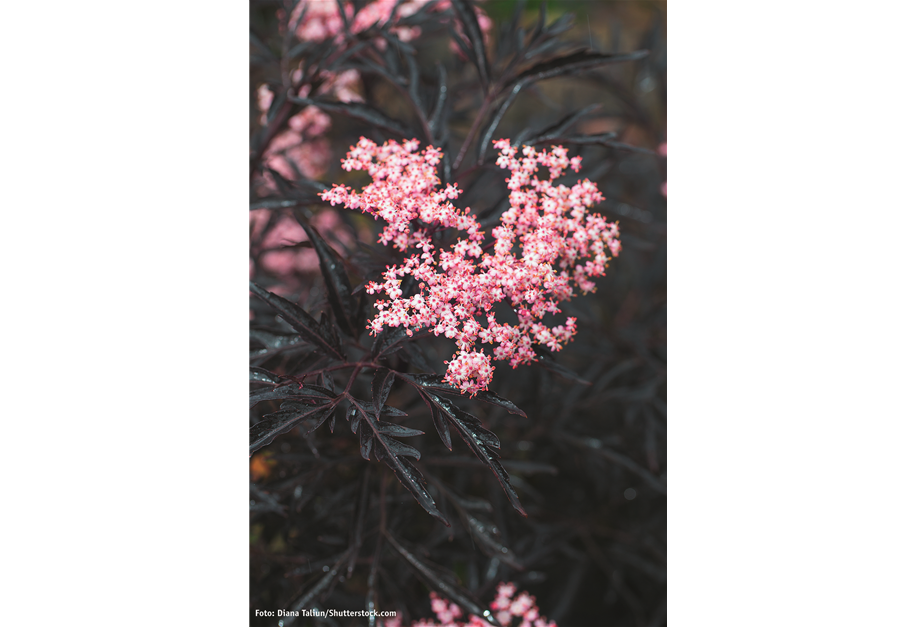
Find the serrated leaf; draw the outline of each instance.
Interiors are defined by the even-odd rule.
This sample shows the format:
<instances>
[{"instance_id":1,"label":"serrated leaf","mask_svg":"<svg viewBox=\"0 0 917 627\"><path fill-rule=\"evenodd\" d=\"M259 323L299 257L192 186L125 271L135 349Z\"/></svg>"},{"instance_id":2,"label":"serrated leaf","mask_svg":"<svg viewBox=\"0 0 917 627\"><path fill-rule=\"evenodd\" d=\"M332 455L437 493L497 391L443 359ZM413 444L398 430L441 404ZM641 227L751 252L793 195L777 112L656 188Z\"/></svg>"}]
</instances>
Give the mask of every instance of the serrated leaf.
<instances>
[{"instance_id":1,"label":"serrated leaf","mask_svg":"<svg viewBox=\"0 0 917 627\"><path fill-rule=\"evenodd\" d=\"M319 386L309 385L305 384L301 385L294 383L270 389L262 389L256 390L250 393L250 407L254 407L258 403L264 401L292 399L305 399L312 398L318 400L331 398L334 396L331 391Z\"/></svg>"},{"instance_id":2,"label":"serrated leaf","mask_svg":"<svg viewBox=\"0 0 917 627\"><path fill-rule=\"evenodd\" d=\"M423 431L402 426L397 424L380 421L377 421L376 424L378 432L389 436L402 437L410 437L424 435Z\"/></svg>"},{"instance_id":3,"label":"serrated leaf","mask_svg":"<svg viewBox=\"0 0 917 627\"><path fill-rule=\"evenodd\" d=\"M392 546L408 563L417 573L423 581L441 595L449 599L467 612L480 617L496 627L500 625L490 611L486 609L473 600L470 593L457 585L446 581L419 558L410 552L393 538L390 534L386 533L386 538Z\"/></svg>"},{"instance_id":4,"label":"serrated leaf","mask_svg":"<svg viewBox=\"0 0 917 627\"><path fill-rule=\"evenodd\" d=\"M420 452L415 448L403 442L396 440L384 435L380 435L378 441L382 442L394 455L411 457L418 461L421 456Z\"/></svg>"},{"instance_id":5,"label":"serrated leaf","mask_svg":"<svg viewBox=\"0 0 917 627\"><path fill-rule=\"evenodd\" d=\"M390 405L383 405L380 413L380 417L405 417L409 414L400 409ZM373 404L369 402L354 398L355 399L351 399L351 403L358 405L364 412L375 415L375 412Z\"/></svg>"},{"instance_id":6,"label":"serrated leaf","mask_svg":"<svg viewBox=\"0 0 917 627\"><path fill-rule=\"evenodd\" d=\"M308 419L306 429L308 434L319 428L334 410L334 404L330 403L315 405L307 405L293 401L287 401L282 404L279 411L264 416L263 420L250 428L250 456L259 449L271 443L275 437L287 432Z\"/></svg>"},{"instance_id":7,"label":"serrated leaf","mask_svg":"<svg viewBox=\"0 0 917 627\"><path fill-rule=\"evenodd\" d=\"M483 86L486 92L490 83L490 65L486 55L486 51L483 38L473 5L467 0L452 0L453 7L463 27L464 31L470 42L473 53L473 58Z\"/></svg>"},{"instance_id":8,"label":"serrated leaf","mask_svg":"<svg viewBox=\"0 0 917 627\"><path fill-rule=\"evenodd\" d=\"M381 409L387 399L392 387L394 380L394 375L392 371L387 369L378 369L375 374L372 384L373 406L377 419L380 415Z\"/></svg>"},{"instance_id":9,"label":"serrated leaf","mask_svg":"<svg viewBox=\"0 0 917 627\"><path fill-rule=\"evenodd\" d=\"M327 290L329 303L340 327L349 335L355 338L359 338L361 331L356 322L359 317L358 302L351 293L353 289L348 278L343 260L336 250L331 247L309 223L307 219L300 211L296 211L295 216L311 241L318 256L321 270Z\"/></svg>"},{"instance_id":10,"label":"serrated leaf","mask_svg":"<svg viewBox=\"0 0 917 627\"><path fill-rule=\"evenodd\" d=\"M472 451L495 475L513 507L524 516L527 516L504 468L500 463L499 458L492 449L499 447L499 440L495 435L484 428L476 417L462 410L449 400L431 392L427 391L430 400L437 405L445 417L458 432L466 444Z\"/></svg>"},{"instance_id":11,"label":"serrated leaf","mask_svg":"<svg viewBox=\"0 0 917 627\"><path fill-rule=\"evenodd\" d=\"M264 301L298 332L303 339L314 344L320 349L342 360L345 358L338 342L321 329L317 321L296 304L265 289L250 281L250 288L253 293Z\"/></svg>"},{"instance_id":12,"label":"serrated leaf","mask_svg":"<svg viewBox=\"0 0 917 627\"><path fill-rule=\"evenodd\" d=\"M420 459L419 451L384 434L379 428L379 424L375 417L370 404L356 399L352 399L353 408L360 414L360 429L369 427L375 440L372 448L377 458L391 468L401 483L427 512L448 527L450 524L443 514L436 508L435 502L423 484L422 476L407 460L403 460L400 456L410 456ZM363 450L361 434L361 455Z\"/></svg>"}]
</instances>

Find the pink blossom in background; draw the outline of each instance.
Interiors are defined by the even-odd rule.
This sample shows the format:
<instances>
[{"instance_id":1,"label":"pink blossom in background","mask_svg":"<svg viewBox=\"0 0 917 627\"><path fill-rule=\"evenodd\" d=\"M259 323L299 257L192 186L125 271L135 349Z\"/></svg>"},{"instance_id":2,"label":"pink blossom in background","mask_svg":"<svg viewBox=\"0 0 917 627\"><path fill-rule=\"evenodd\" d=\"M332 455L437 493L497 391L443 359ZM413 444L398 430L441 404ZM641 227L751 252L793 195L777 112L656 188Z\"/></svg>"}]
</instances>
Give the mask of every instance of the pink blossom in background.
<instances>
[{"instance_id":1,"label":"pink blossom in background","mask_svg":"<svg viewBox=\"0 0 917 627\"><path fill-rule=\"evenodd\" d=\"M331 118L315 106L309 106L290 118L287 129L279 133L272 139L265 152L263 158L266 165L288 180L296 179L295 173L287 160L292 161L302 174L310 178L318 178L326 172L331 158L330 145L327 139L321 137L330 128ZM265 84L258 89L258 104L263 113L261 122L266 124L266 113L272 101L273 95ZM271 177L264 175L261 180L263 194L275 191L275 184Z\"/></svg>"},{"instance_id":2,"label":"pink blossom in background","mask_svg":"<svg viewBox=\"0 0 917 627\"><path fill-rule=\"evenodd\" d=\"M315 251L310 248L300 248L282 249L308 240L306 233L292 215L284 214L265 232L266 227L273 211L266 209L250 210L251 239L258 242L257 250L260 254L260 263L263 269L280 278L287 278L297 273L319 273L319 262ZM327 210L312 217L311 223L321 235L328 239L330 244L344 254L334 243L334 238L349 246L353 244L353 238L343 225L336 211Z\"/></svg>"},{"instance_id":3,"label":"pink blossom in background","mask_svg":"<svg viewBox=\"0 0 917 627\"><path fill-rule=\"evenodd\" d=\"M509 172L510 209L503 214L500 225L491 231L494 241L483 247L485 235L473 214L452 204L462 192L454 185L441 186L436 170L442 154L431 146L420 152L417 139L398 144L392 140L380 146L363 137L342 162L344 170L365 170L373 179L359 194L340 184L322 193L324 201L360 210L386 222L378 241L410 254L401 266L387 268L380 283L367 283L367 293L386 295L375 303L378 312L368 327L376 335L385 327L406 327L408 335L424 327L455 341L458 349L448 364L445 381L472 395L486 389L494 374L490 355L475 349L478 342L494 345L493 356L516 367L536 360L535 344L557 351L576 334L576 320L568 317L565 323L550 328L541 322L545 315L561 313L558 303L574 296L573 283L585 293L596 289L592 278L603 275L610 256L619 255L618 225L585 210L604 199L594 183L584 178L571 187L554 183L569 167L578 172L582 163L579 156L569 160L565 147L555 147L548 153L524 145L520 160L508 139L493 142L500 153L496 164ZM452 227L464 233L452 247L436 250L431 236L432 232ZM498 323L493 308L500 301L509 301L519 324ZM400 283L409 274L417 280L420 293L404 299ZM536 177L541 169L549 171L547 180Z\"/></svg>"},{"instance_id":4,"label":"pink blossom in background","mask_svg":"<svg viewBox=\"0 0 917 627\"><path fill-rule=\"evenodd\" d=\"M303 0L297 9L290 16L289 28L294 28L299 24L296 34L299 38L305 41L321 41L328 38L337 36L343 30L343 25L336 0ZM345 2L345 14L349 20L353 20L353 5ZM302 11L306 11L306 16L302 16Z\"/></svg>"},{"instance_id":5,"label":"pink blossom in background","mask_svg":"<svg viewBox=\"0 0 917 627\"><path fill-rule=\"evenodd\" d=\"M266 84L259 85L257 92L257 100L259 109L261 112L260 122L262 126L267 125L267 113L273 100L273 94Z\"/></svg>"},{"instance_id":6,"label":"pink blossom in background","mask_svg":"<svg viewBox=\"0 0 917 627\"><path fill-rule=\"evenodd\" d=\"M289 120L289 127L274 137L264 154L265 164L286 179L293 180L297 177L288 160L305 176L312 179L320 177L326 172L330 160L329 143L318 138L330 128L330 118L315 107L309 107ZM343 23L336 0L303 0L290 17L289 28L297 28L296 35L304 41L319 41L332 38L342 41ZM378 23L384 23L394 17L396 21L414 14L428 4L428 0L408 0L399 4L399 0L376 0L369 3L355 15L352 3L345 3L345 12L354 32L361 32ZM326 71L323 75L325 81L318 90L318 95L333 94L340 102L364 102L359 90L360 77L357 70L351 69L335 75ZM258 105L262 113L260 120L262 125L267 125L267 114L273 99L273 94L267 85L261 85L257 93ZM420 27L395 27L394 31L402 41L410 41L421 35ZM276 184L270 176L259 176L259 193L266 195L276 191ZM479 7L474 7L485 39L492 25L491 21ZM440 0L434 7L435 12L451 8L450 0ZM303 78L303 67L297 67L292 74L293 83L297 83ZM310 85L303 85L296 96L303 98L309 97ZM385 41L380 38L376 45L384 49Z\"/></svg>"},{"instance_id":7,"label":"pink blossom in background","mask_svg":"<svg viewBox=\"0 0 917 627\"><path fill-rule=\"evenodd\" d=\"M354 16L353 3L345 2L345 13L350 21L352 32L357 33L367 30L375 24L383 24L394 17L395 26L393 30L401 41L408 42L417 38L422 30L416 26L397 26L397 21L414 14L428 4L430 0L407 0L399 5L397 0L376 0L367 4ZM303 5L306 13L295 33L303 41L319 41L330 38L343 41L343 25L336 0L304 0ZM477 5L475 9L480 27L486 39L493 22ZM433 11L444 11L452 7L450 0L441 0L433 6ZM290 28L295 28L303 10L298 10L290 16ZM386 42L381 38L376 42L377 46L384 49Z\"/></svg>"},{"instance_id":8,"label":"pink blossom in background","mask_svg":"<svg viewBox=\"0 0 917 627\"><path fill-rule=\"evenodd\" d=\"M556 623L541 616L534 597L523 591L514 597L517 588L511 583L502 583L498 587L496 596L489 606L495 612L494 616L502 627L511 627L514 618L521 618L516 627L556 627ZM458 606L439 597L435 592L430 592L431 606L439 622L429 619L422 619L413 623L411 627L488 627L489 623L476 616L470 616L467 622L461 622L463 612ZM400 615L384 621L385 627L402 627Z\"/></svg>"}]
</instances>

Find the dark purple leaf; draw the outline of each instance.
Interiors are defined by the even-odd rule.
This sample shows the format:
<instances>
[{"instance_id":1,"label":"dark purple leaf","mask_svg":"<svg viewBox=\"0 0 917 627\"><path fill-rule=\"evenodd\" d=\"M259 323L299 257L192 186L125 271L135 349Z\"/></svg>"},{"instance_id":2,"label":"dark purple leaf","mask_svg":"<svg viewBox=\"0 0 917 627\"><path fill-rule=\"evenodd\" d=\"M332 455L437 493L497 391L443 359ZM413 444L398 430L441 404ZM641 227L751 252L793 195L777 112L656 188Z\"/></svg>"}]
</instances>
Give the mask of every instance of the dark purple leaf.
<instances>
[{"instance_id":1,"label":"dark purple leaf","mask_svg":"<svg viewBox=\"0 0 917 627\"><path fill-rule=\"evenodd\" d=\"M488 89L490 82L490 66L486 54L483 38L474 8L469 0L452 0L453 7L462 24L464 31L470 42L473 53L473 58L484 89Z\"/></svg>"},{"instance_id":2,"label":"dark purple leaf","mask_svg":"<svg viewBox=\"0 0 917 627\"><path fill-rule=\"evenodd\" d=\"M390 327L386 326L377 336L376 334L371 353L372 359L375 359L390 347L396 345L407 337L405 327Z\"/></svg>"},{"instance_id":3,"label":"dark purple leaf","mask_svg":"<svg viewBox=\"0 0 917 627\"><path fill-rule=\"evenodd\" d=\"M499 463L499 458L492 449L499 448L499 441L495 435L484 428L476 417L462 410L449 400L430 392L426 391L431 401L439 407L445 417L457 431L471 450L496 476L513 507L523 516L527 516L503 466Z\"/></svg>"},{"instance_id":4,"label":"dark purple leaf","mask_svg":"<svg viewBox=\"0 0 917 627\"><path fill-rule=\"evenodd\" d=\"M260 389L250 393L250 407L254 407L258 403L263 401L293 399L314 399L314 402L321 402L334 396L331 391L319 386L294 383L270 389Z\"/></svg>"},{"instance_id":5,"label":"dark purple leaf","mask_svg":"<svg viewBox=\"0 0 917 627\"><path fill-rule=\"evenodd\" d=\"M377 421L377 430L378 432L387 436L402 437L410 437L424 435L423 431L402 426L397 424L380 421Z\"/></svg>"},{"instance_id":6,"label":"dark purple leaf","mask_svg":"<svg viewBox=\"0 0 917 627\"><path fill-rule=\"evenodd\" d=\"M352 433L356 434L360 423L360 414L356 405L352 400L351 403L351 407L347 414L348 421L349 421Z\"/></svg>"},{"instance_id":7,"label":"dark purple leaf","mask_svg":"<svg viewBox=\"0 0 917 627\"><path fill-rule=\"evenodd\" d=\"M335 342L335 338L321 329L317 321L296 304L285 299L262 288L253 282L249 282L251 291L269 305L306 340L314 344L321 350L343 360L344 358L339 341Z\"/></svg>"},{"instance_id":8,"label":"dark purple leaf","mask_svg":"<svg viewBox=\"0 0 917 627\"><path fill-rule=\"evenodd\" d=\"M390 131L402 137L407 138L413 135L401 125L401 124L373 106L364 103L350 102L346 103L321 100L290 98L292 102L306 106L313 105L323 110L344 115Z\"/></svg>"},{"instance_id":9,"label":"dark purple leaf","mask_svg":"<svg viewBox=\"0 0 917 627\"><path fill-rule=\"evenodd\" d=\"M351 545L358 547L362 544L363 523L368 502L370 479L373 473L370 465L367 464L361 480L360 497L353 520L353 525L351 529ZM347 564L347 574L348 578L352 575L355 565L355 563L358 552L353 552Z\"/></svg>"},{"instance_id":10,"label":"dark purple leaf","mask_svg":"<svg viewBox=\"0 0 917 627\"><path fill-rule=\"evenodd\" d=\"M337 0L338 12L340 18L343 24L344 28L344 32L349 38L351 35L351 25L345 9L345 5L344 0Z\"/></svg>"},{"instance_id":11,"label":"dark purple leaf","mask_svg":"<svg viewBox=\"0 0 917 627\"><path fill-rule=\"evenodd\" d=\"M448 450L452 451L452 446L450 430L443 417L441 412L438 407L432 405L428 402L431 408L432 417L436 429L442 441Z\"/></svg>"},{"instance_id":12,"label":"dark purple leaf","mask_svg":"<svg viewBox=\"0 0 917 627\"><path fill-rule=\"evenodd\" d=\"M527 84L524 80L515 84L512 91L505 99L499 110L495 113L492 121L483 134L478 153L478 163L481 163L486 152L489 146L490 140L503 117L517 96Z\"/></svg>"},{"instance_id":13,"label":"dark purple leaf","mask_svg":"<svg viewBox=\"0 0 917 627\"><path fill-rule=\"evenodd\" d=\"M571 135L564 137L564 142L569 144L588 145L600 145L614 149L640 153L655 157L656 153L652 150L635 146L613 140L618 136L614 133L604 133L593 135ZM532 142L533 145L552 141L556 138L548 137L540 137Z\"/></svg>"},{"instance_id":14,"label":"dark purple leaf","mask_svg":"<svg viewBox=\"0 0 917 627\"><path fill-rule=\"evenodd\" d=\"M352 403L354 410L358 412L358 418L361 430L369 429L374 439L372 447L376 457L391 468L401 483L427 512L448 527L450 524L443 514L438 510L432 497L423 485L423 476L409 463L400 456L409 456L419 459L421 454L415 449L386 435L384 426L380 428L380 423L376 420L371 404L353 398ZM361 455L364 451L363 440L365 431L361 431ZM396 425L388 425L389 428Z\"/></svg>"},{"instance_id":15,"label":"dark purple leaf","mask_svg":"<svg viewBox=\"0 0 917 627\"><path fill-rule=\"evenodd\" d=\"M561 440L569 442L587 451L593 452L607 460L623 467L640 476L652 487L663 495L667 493L666 486L663 481L625 455L609 449L602 446L602 442L594 438L581 438L562 433L556 435Z\"/></svg>"},{"instance_id":16,"label":"dark purple leaf","mask_svg":"<svg viewBox=\"0 0 917 627\"><path fill-rule=\"evenodd\" d=\"M358 321L360 314L357 300L352 294L353 289L345 269L344 261L340 256L320 235L309 223L306 217L296 210L295 216L307 234L314 247L319 259L320 267L326 286L330 305L339 324L345 333L355 338L359 338L361 331Z\"/></svg>"},{"instance_id":17,"label":"dark purple leaf","mask_svg":"<svg viewBox=\"0 0 917 627\"><path fill-rule=\"evenodd\" d=\"M368 425L366 421L359 421L358 431L360 446L360 452L362 457L366 460L370 460L372 449L374 434L372 428Z\"/></svg>"},{"instance_id":18,"label":"dark purple leaf","mask_svg":"<svg viewBox=\"0 0 917 627\"><path fill-rule=\"evenodd\" d=\"M535 364L544 368L562 377L584 385L592 385L591 382L582 378L573 371L557 362L546 353L542 353L539 357ZM540 348L536 347L535 352L540 353Z\"/></svg>"},{"instance_id":19,"label":"dark purple leaf","mask_svg":"<svg viewBox=\"0 0 917 627\"><path fill-rule=\"evenodd\" d=\"M517 570L524 570L524 566L512 551L501 541L499 529L491 522L480 520L465 512L462 517L466 527L477 545L489 556L494 557Z\"/></svg>"},{"instance_id":20,"label":"dark purple leaf","mask_svg":"<svg viewBox=\"0 0 917 627\"><path fill-rule=\"evenodd\" d=\"M250 382L255 382L279 385L282 381L278 376L264 369L253 366L250 366Z\"/></svg>"},{"instance_id":21,"label":"dark purple leaf","mask_svg":"<svg viewBox=\"0 0 917 627\"><path fill-rule=\"evenodd\" d=\"M588 115L601 108L601 105L597 103L574 112L564 117L556 123L535 133L535 142L559 138L579 120Z\"/></svg>"},{"instance_id":22,"label":"dark purple leaf","mask_svg":"<svg viewBox=\"0 0 917 627\"><path fill-rule=\"evenodd\" d=\"M336 579L340 570L349 559L352 553L358 549L358 545L352 545L348 550L344 552L325 575L290 607L291 612L297 613L305 608L316 600L321 593L333 583ZM295 615L291 618L284 618L284 625L292 624L296 617Z\"/></svg>"},{"instance_id":23,"label":"dark purple leaf","mask_svg":"<svg viewBox=\"0 0 917 627\"><path fill-rule=\"evenodd\" d=\"M320 373L319 380L321 386L333 391L334 389L334 381L332 373L324 370Z\"/></svg>"},{"instance_id":24,"label":"dark purple leaf","mask_svg":"<svg viewBox=\"0 0 917 627\"><path fill-rule=\"evenodd\" d=\"M642 59L648 55L648 51L644 50L621 54L606 54L581 50L562 57L555 58L538 64L522 72L515 78L514 83L520 81L533 82L586 70L609 64Z\"/></svg>"},{"instance_id":25,"label":"dark purple leaf","mask_svg":"<svg viewBox=\"0 0 917 627\"><path fill-rule=\"evenodd\" d=\"M432 371L435 369L428 358L423 349L413 342L402 342L400 346L404 354L408 359L411 364L423 370Z\"/></svg>"},{"instance_id":26,"label":"dark purple leaf","mask_svg":"<svg viewBox=\"0 0 917 627\"><path fill-rule=\"evenodd\" d=\"M472 398L443 380L439 375L431 374L419 374L395 373L400 377L420 388L431 388L443 393L461 396L467 398ZM505 408L511 413L527 417L524 411L519 408L512 402L488 390L484 390L477 393L473 398L479 400Z\"/></svg>"},{"instance_id":27,"label":"dark purple leaf","mask_svg":"<svg viewBox=\"0 0 917 627\"><path fill-rule=\"evenodd\" d=\"M394 375L392 371L387 369L378 369L375 374L372 384L373 406L377 418L380 416L381 408L385 403L390 392L394 381Z\"/></svg>"},{"instance_id":28,"label":"dark purple leaf","mask_svg":"<svg viewBox=\"0 0 917 627\"><path fill-rule=\"evenodd\" d=\"M443 118L444 108L448 92L446 81L447 76L445 68L441 64L437 64L438 76L438 83L436 103L433 112L429 115L431 133L435 136L439 130L443 127L444 122ZM445 159L443 163L448 163L449 159Z\"/></svg>"},{"instance_id":29,"label":"dark purple leaf","mask_svg":"<svg viewBox=\"0 0 917 627\"><path fill-rule=\"evenodd\" d=\"M401 409L388 405L383 405L380 414L381 417L405 417L409 415ZM352 403L360 406L361 409L366 412L375 415L374 404L358 399L352 399Z\"/></svg>"},{"instance_id":30,"label":"dark purple leaf","mask_svg":"<svg viewBox=\"0 0 917 627\"><path fill-rule=\"evenodd\" d=\"M392 546L418 574L422 580L439 594L449 599L468 613L481 617L492 625L499 627L499 624L491 612L472 599L470 592L453 583L447 582L419 558L410 552L394 539L391 535L386 533L386 538Z\"/></svg>"},{"instance_id":31,"label":"dark purple leaf","mask_svg":"<svg viewBox=\"0 0 917 627\"><path fill-rule=\"evenodd\" d=\"M311 433L321 426L334 410L334 403L329 403L314 405L308 405L293 401L285 401L279 411L264 416L263 420L250 428L250 456L257 450L271 443L276 436L287 432L308 419L306 423L306 434Z\"/></svg>"},{"instance_id":32,"label":"dark purple leaf","mask_svg":"<svg viewBox=\"0 0 917 627\"><path fill-rule=\"evenodd\" d=\"M453 40L460 51L460 55L468 59L473 59L475 55L474 54L469 46L468 41L457 31L450 24L449 30Z\"/></svg>"},{"instance_id":33,"label":"dark purple leaf","mask_svg":"<svg viewBox=\"0 0 917 627\"><path fill-rule=\"evenodd\" d=\"M250 338L259 343L267 349L274 349L302 343L302 338L299 334L279 333L262 329L254 328L250 330Z\"/></svg>"}]
</instances>

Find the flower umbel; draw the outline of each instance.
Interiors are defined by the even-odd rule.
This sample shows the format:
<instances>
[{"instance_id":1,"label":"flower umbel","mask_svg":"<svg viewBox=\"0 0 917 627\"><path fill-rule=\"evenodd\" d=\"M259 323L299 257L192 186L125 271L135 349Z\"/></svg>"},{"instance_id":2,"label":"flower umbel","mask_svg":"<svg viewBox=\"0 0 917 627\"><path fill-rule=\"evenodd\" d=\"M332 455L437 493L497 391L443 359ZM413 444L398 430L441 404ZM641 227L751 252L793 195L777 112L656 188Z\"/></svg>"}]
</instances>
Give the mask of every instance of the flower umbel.
<instances>
[{"instance_id":1,"label":"flower umbel","mask_svg":"<svg viewBox=\"0 0 917 627\"><path fill-rule=\"evenodd\" d=\"M513 618L521 618L517 627L556 627L556 623L541 616L539 609L535 603L535 598L524 591L513 597L517 589L513 583L500 583L497 589L497 594L489 608L495 612L494 616L502 627L509 627L514 624ZM478 616L470 616L468 622L461 622L463 612L456 604L448 602L434 593L430 592L431 606L439 622L427 618L413 623L412 627L488 627L489 624ZM402 627L400 616L384 621L385 627Z\"/></svg>"},{"instance_id":2,"label":"flower umbel","mask_svg":"<svg viewBox=\"0 0 917 627\"><path fill-rule=\"evenodd\" d=\"M508 185L510 206L485 244L485 233L469 209L459 209L451 203L462 193L454 184L443 187L436 171L442 152L430 146L420 152L418 140L378 145L363 137L342 162L344 170L365 170L373 179L360 193L339 184L321 195L332 204L360 210L386 222L379 241L408 254L402 265L388 267L381 282L369 282L366 291L386 295L375 303L378 313L368 326L375 335L385 327L406 327L408 334L425 327L456 342L457 350L448 366L445 381L472 395L486 389L494 374L490 356L476 348L478 343L494 345L493 356L516 367L536 360L536 344L556 352L576 334L576 319L569 316L564 324L550 327L541 321L548 314L561 314L559 303L574 296L573 284L585 293L596 289L592 278L603 275L610 256L616 257L620 250L618 225L586 210L604 199L594 183L584 178L571 187L555 182L569 168L580 171L581 157L567 158L567 149L557 146L542 152L523 145L521 159L507 139L495 141L498 166L509 171ZM458 241L447 248L437 248L431 235L448 227L461 231ZM504 300L512 307L518 324L498 323L494 307ZM403 278L409 275L417 281L418 293L406 297L401 288ZM536 176L546 168L547 179Z\"/></svg>"}]
</instances>

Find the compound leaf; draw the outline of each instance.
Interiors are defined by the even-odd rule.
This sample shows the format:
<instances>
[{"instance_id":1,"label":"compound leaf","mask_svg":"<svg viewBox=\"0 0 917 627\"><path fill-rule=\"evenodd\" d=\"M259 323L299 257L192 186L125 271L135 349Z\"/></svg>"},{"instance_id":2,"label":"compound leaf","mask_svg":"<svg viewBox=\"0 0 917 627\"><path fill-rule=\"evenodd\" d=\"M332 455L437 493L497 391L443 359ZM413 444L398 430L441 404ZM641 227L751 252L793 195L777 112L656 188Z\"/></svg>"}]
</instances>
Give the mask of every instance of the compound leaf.
<instances>
[{"instance_id":1,"label":"compound leaf","mask_svg":"<svg viewBox=\"0 0 917 627\"><path fill-rule=\"evenodd\" d=\"M318 322L311 316L296 304L284 298L266 290L253 282L249 282L251 291L265 302L296 330L303 339L314 344L320 349L340 359L344 359L339 339L332 334L321 328Z\"/></svg>"}]
</instances>

